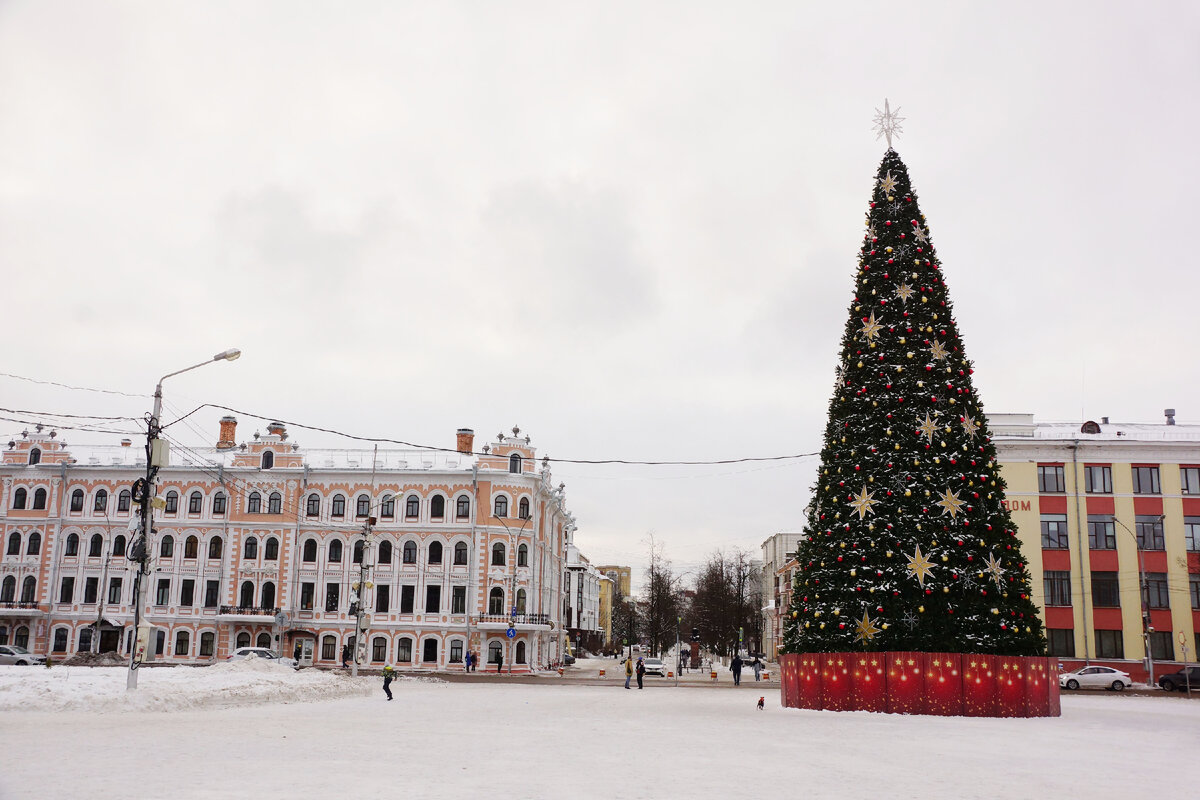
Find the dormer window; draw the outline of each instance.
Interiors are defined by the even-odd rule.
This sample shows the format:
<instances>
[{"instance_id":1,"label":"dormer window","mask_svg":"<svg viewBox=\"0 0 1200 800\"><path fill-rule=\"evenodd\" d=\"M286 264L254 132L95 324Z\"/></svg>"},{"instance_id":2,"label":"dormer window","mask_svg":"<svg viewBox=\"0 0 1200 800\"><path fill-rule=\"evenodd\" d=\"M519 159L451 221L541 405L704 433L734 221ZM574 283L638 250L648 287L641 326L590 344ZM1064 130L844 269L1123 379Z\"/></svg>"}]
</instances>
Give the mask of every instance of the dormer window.
<instances>
[{"instance_id":1,"label":"dormer window","mask_svg":"<svg viewBox=\"0 0 1200 800\"><path fill-rule=\"evenodd\" d=\"M270 450L266 450L262 453L261 468L265 470L273 468L274 464L274 452Z\"/></svg>"},{"instance_id":2,"label":"dormer window","mask_svg":"<svg viewBox=\"0 0 1200 800\"><path fill-rule=\"evenodd\" d=\"M521 474L522 470L522 460L520 455L514 452L509 459L509 472L513 474Z\"/></svg>"},{"instance_id":3,"label":"dormer window","mask_svg":"<svg viewBox=\"0 0 1200 800\"><path fill-rule=\"evenodd\" d=\"M31 448L28 459L28 464L32 466L40 463L41 457L41 450L36 447L32 449Z\"/></svg>"}]
</instances>

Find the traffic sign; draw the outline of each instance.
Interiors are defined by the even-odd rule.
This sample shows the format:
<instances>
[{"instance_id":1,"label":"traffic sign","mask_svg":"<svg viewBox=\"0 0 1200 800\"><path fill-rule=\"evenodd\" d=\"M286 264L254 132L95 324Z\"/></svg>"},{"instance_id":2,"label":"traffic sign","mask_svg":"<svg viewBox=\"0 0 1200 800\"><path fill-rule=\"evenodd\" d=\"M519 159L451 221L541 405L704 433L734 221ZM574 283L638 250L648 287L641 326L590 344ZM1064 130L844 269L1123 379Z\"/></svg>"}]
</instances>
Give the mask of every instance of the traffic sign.
<instances>
[{"instance_id":1,"label":"traffic sign","mask_svg":"<svg viewBox=\"0 0 1200 800\"><path fill-rule=\"evenodd\" d=\"M511 626L506 629L505 634L507 638L511 639L515 637L515 629Z\"/></svg>"}]
</instances>

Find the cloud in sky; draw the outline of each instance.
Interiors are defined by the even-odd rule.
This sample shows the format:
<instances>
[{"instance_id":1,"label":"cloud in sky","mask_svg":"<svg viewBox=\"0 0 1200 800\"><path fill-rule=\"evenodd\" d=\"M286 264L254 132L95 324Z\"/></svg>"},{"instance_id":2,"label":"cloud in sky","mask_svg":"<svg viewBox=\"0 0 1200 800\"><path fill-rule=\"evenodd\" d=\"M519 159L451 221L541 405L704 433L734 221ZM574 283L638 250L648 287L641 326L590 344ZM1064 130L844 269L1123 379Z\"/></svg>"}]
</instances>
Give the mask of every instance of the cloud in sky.
<instances>
[{"instance_id":1,"label":"cloud in sky","mask_svg":"<svg viewBox=\"0 0 1200 800\"><path fill-rule=\"evenodd\" d=\"M924 4L865 2L839 6L615 3L587 9L562 5L237 3L67 5L13 2L0 7L0 248L9 335L5 372L146 393L160 373L235 344L244 359L173 380L167 399L182 411L205 400L360 433L447 445L462 424L487 433L520 423L544 455L579 458L697 459L813 452L819 444L872 176L883 149L869 122L886 95L908 120L899 144L930 223L983 400L989 411L1031 411L1045 419L1157 420L1168 405L1193 422L1200 369L1190 354L1199 281L1186 249L1195 179L1200 14L1192 3ZM816 462L806 461L705 468L554 467L580 523L579 545L594 560L641 564L650 530L679 564L692 565L717 546L754 548L773 531L798 528ZM4 379L0 386L13 407L140 416L145 402L70 392ZM217 414L200 414L191 443L212 440ZM335 444L326 436L294 432L301 444Z\"/></svg>"}]
</instances>

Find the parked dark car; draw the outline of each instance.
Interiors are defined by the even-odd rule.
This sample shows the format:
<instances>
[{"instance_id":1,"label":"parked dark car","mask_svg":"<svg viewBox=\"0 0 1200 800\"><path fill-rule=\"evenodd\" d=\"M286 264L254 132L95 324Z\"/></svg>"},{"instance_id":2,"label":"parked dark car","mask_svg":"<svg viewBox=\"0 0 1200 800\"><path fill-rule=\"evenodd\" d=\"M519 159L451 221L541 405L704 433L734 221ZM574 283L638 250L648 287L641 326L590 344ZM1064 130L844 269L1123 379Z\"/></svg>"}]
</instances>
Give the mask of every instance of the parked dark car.
<instances>
[{"instance_id":1,"label":"parked dark car","mask_svg":"<svg viewBox=\"0 0 1200 800\"><path fill-rule=\"evenodd\" d=\"M1166 691L1173 691L1177 689L1181 691L1186 691L1190 685L1191 689L1200 690L1200 666L1191 666L1177 672L1161 676L1158 681L1159 686Z\"/></svg>"}]
</instances>

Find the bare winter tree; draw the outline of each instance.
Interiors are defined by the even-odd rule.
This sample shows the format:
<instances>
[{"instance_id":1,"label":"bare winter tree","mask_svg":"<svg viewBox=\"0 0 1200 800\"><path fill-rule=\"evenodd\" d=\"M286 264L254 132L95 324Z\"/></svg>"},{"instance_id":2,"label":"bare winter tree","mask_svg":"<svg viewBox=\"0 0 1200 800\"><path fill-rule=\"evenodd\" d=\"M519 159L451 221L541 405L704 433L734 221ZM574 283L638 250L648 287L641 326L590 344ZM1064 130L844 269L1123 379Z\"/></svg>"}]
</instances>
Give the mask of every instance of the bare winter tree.
<instances>
[{"instance_id":1,"label":"bare winter tree","mask_svg":"<svg viewBox=\"0 0 1200 800\"><path fill-rule=\"evenodd\" d=\"M690 608L690 625L700 629L701 644L711 651L729 656L737 649L741 632L743 649L757 650L761 639L761 611L762 601L760 569L747 551L736 549L727 554L719 550L713 553L701 567L696 579L695 591Z\"/></svg>"},{"instance_id":2,"label":"bare winter tree","mask_svg":"<svg viewBox=\"0 0 1200 800\"><path fill-rule=\"evenodd\" d=\"M679 578L675 575L670 560L665 557L663 546L650 534L649 541L649 551L650 559L643 594L642 613L643 629L651 653L658 655L675 643L677 620L679 615L681 590Z\"/></svg>"}]
</instances>

